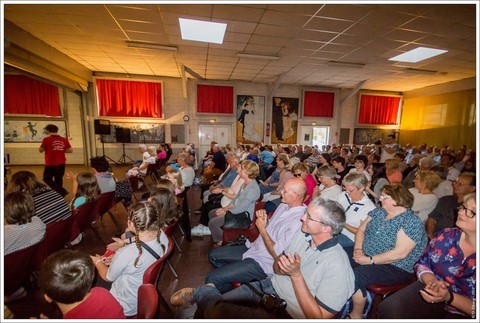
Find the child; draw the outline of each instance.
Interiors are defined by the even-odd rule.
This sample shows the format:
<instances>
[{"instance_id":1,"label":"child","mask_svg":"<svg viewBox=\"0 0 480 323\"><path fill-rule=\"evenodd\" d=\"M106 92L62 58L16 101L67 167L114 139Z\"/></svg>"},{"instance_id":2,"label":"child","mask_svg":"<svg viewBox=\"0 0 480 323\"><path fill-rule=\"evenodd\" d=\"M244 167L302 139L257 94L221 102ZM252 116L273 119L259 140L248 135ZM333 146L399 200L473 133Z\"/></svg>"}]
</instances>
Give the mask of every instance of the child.
<instances>
[{"instance_id":1,"label":"child","mask_svg":"<svg viewBox=\"0 0 480 323\"><path fill-rule=\"evenodd\" d=\"M86 203L94 201L101 193L95 174L91 173L84 172L77 175L71 171L67 171L67 178L73 180L72 185L72 193L74 196L70 204L71 209L73 210ZM72 230L72 238L73 240L69 242L69 245L72 246L79 244L83 238L83 234L78 229L74 222ZM77 238L73 238L77 232L78 232Z\"/></svg>"},{"instance_id":2,"label":"child","mask_svg":"<svg viewBox=\"0 0 480 323\"><path fill-rule=\"evenodd\" d=\"M134 235L133 243L128 244L118 249L113 257L109 267L104 263L100 255L90 256L97 269L99 277L108 282L113 282L110 291L123 307L125 316L132 316L137 314L137 295L139 286L142 284L144 272L158 259L144 246L146 245L159 256L161 257L168 248L168 245L162 245L160 239L162 232L159 224L164 222L163 215L159 213L156 207L151 202L141 202L134 205L129 209L127 217L127 227Z\"/></svg>"},{"instance_id":3,"label":"child","mask_svg":"<svg viewBox=\"0 0 480 323\"><path fill-rule=\"evenodd\" d=\"M40 271L38 280L40 289L44 295L45 300L50 303L55 302L61 311L64 319L125 319L122 307L107 289L97 287L91 288L95 275L94 265L88 255L77 250L66 249L51 254L45 261ZM40 314L40 318L48 318L44 315Z\"/></svg>"},{"instance_id":4,"label":"child","mask_svg":"<svg viewBox=\"0 0 480 323\"><path fill-rule=\"evenodd\" d=\"M165 178L171 181L175 186L175 195L177 195L177 196L183 192L185 187L184 187L182 178L180 170L172 169L166 173Z\"/></svg>"}]
</instances>

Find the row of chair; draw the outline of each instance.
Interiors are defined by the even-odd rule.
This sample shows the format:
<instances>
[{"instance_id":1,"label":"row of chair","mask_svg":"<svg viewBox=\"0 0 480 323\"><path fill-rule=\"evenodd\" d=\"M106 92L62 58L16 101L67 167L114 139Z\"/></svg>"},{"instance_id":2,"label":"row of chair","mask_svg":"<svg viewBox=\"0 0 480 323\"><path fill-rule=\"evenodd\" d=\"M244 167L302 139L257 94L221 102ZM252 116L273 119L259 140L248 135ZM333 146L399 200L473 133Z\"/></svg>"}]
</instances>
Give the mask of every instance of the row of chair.
<instances>
[{"instance_id":1,"label":"row of chair","mask_svg":"<svg viewBox=\"0 0 480 323\"><path fill-rule=\"evenodd\" d=\"M12 253L4 257L5 265L5 294L8 295L14 292L28 282L32 273L40 268L41 264L47 256L57 251L62 249L71 241L77 237L79 233L84 231L89 227L104 245L106 244L94 226L97 220L107 213L108 213L120 233L121 229L115 217L110 210L116 203L114 192L102 193L99 198L92 202L85 203L73 211L71 216L65 219L47 224L45 237L38 243L29 247Z\"/></svg>"}]
</instances>

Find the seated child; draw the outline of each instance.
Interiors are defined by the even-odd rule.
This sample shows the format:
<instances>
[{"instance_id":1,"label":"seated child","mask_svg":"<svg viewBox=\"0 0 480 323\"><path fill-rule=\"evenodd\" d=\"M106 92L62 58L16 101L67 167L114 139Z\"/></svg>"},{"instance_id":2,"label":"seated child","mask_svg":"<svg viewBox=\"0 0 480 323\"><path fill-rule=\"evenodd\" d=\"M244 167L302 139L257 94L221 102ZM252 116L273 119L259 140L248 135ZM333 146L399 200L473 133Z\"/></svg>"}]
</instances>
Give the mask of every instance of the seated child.
<instances>
[{"instance_id":1,"label":"seated child","mask_svg":"<svg viewBox=\"0 0 480 323\"><path fill-rule=\"evenodd\" d=\"M95 268L89 255L77 250L66 249L51 254L45 261L39 274L39 286L47 302L55 302L61 311L64 319L125 319L122 306L107 289L95 287L91 288L95 275ZM48 318L44 315L40 314L40 318Z\"/></svg>"}]
</instances>

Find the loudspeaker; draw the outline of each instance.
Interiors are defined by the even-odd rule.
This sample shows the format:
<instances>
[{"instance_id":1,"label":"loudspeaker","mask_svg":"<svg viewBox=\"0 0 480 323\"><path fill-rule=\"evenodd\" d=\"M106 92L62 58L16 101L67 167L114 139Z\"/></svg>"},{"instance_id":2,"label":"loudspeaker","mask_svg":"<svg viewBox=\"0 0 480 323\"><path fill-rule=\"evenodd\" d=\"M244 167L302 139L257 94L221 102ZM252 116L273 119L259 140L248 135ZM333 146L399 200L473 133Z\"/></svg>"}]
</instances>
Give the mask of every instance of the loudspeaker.
<instances>
[{"instance_id":1,"label":"loudspeaker","mask_svg":"<svg viewBox=\"0 0 480 323\"><path fill-rule=\"evenodd\" d=\"M129 143L131 142L130 129L128 128L115 128L116 141L120 143Z\"/></svg>"},{"instance_id":2,"label":"loudspeaker","mask_svg":"<svg viewBox=\"0 0 480 323\"><path fill-rule=\"evenodd\" d=\"M110 121L109 120L105 120L95 119L94 122L94 130L95 134L102 135L110 135L111 133Z\"/></svg>"}]
</instances>

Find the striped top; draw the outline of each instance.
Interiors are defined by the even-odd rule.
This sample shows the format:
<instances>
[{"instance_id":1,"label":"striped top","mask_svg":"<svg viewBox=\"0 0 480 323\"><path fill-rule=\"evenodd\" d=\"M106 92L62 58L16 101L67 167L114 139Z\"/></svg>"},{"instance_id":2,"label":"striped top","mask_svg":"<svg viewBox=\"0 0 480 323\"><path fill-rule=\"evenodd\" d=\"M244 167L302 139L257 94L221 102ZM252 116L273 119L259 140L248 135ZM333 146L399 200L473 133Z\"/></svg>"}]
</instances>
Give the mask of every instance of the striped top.
<instances>
[{"instance_id":1,"label":"striped top","mask_svg":"<svg viewBox=\"0 0 480 323\"><path fill-rule=\"evenodd\" d=\"M72 212L70 209L68 204L60 194L53 190L45 190L33 194L32 196L34 201L36 214L45 224L47 224L65 219L71 216Z\"/></svg>"},{"instance_id":2,"label":"striped top","mask_svg":"<svg viewBox=\"0 0 480 323\"><path fill-rule=\"evenodd\" d=\"M45 235L46 231L46 226L38 217L34 216L29 223L18 225L19 224L5 225L4 228L4 254L6 255L14 252L20 250L24 249L33 245L41 241Z\"/></svg>"}]
</instances>

